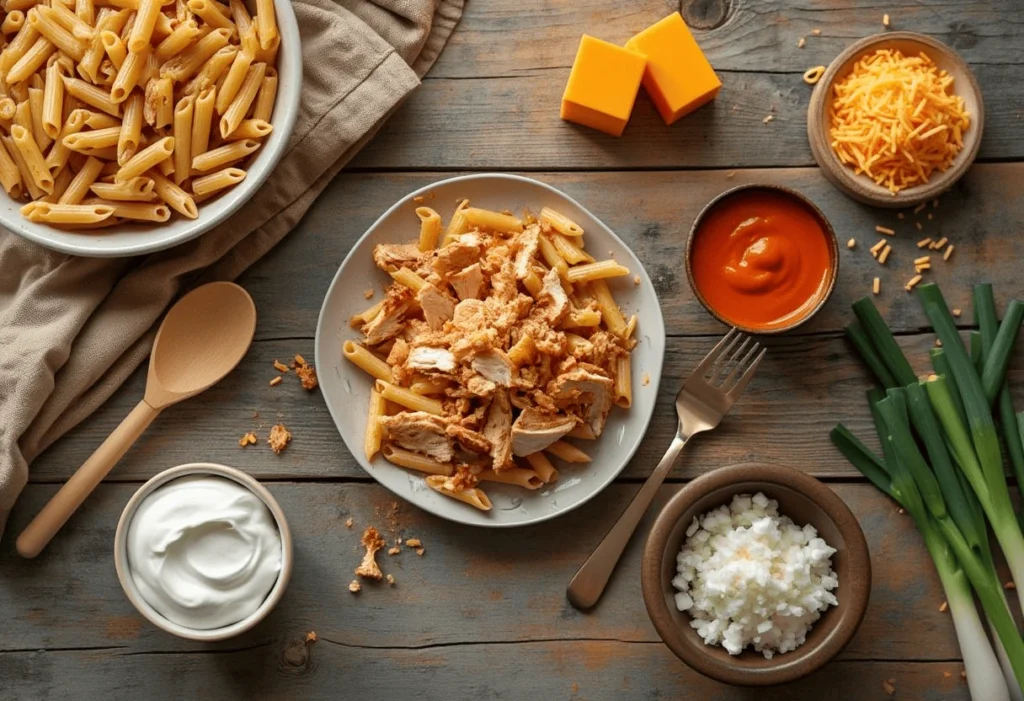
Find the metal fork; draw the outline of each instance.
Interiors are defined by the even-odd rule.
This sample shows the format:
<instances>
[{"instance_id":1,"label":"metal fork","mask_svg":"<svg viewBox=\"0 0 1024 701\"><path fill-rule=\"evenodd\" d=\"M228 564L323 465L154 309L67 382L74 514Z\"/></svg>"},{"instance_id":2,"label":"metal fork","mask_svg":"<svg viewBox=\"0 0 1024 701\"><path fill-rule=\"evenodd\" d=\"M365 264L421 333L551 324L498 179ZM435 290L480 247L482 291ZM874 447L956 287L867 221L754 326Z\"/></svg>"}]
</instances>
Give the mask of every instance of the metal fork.
<instances>
[{"instance_id":1,"label":"metal fork","mask_svg":"<svg viewBox=\"0 0 1024 701\"><path fill-rule=\"evenodd\" d=\"M676 399L678 422L677 433L663 458L610 531L572 579L567 589L567 598L574 607L583 610L593 607L602 595L613 572L632 535L685 444L695 435L716 428L750 382L767 350L733 327L701 362L685 382Z\"/></svg>"}]
</instances>

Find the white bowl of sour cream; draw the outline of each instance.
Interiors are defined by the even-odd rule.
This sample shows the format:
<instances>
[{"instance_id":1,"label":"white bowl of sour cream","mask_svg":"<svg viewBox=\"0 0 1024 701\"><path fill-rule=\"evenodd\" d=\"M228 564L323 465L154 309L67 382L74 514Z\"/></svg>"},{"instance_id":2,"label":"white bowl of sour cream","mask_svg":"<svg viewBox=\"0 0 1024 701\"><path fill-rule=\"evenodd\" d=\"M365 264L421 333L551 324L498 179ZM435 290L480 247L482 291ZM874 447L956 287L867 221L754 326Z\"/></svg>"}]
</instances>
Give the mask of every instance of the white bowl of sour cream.
<instances>
[{"instance_id":1,"label":"white bowl of sour cream","mask_svg":"<svg viewBox=\"0 0 1024 701\"><path fill-rule=\"evenodd\" d=\"M115 567L123 590L140 613L157 627L183 638L200 641L216 641L235 636L257 625L281 599L290 579L293 557L291 534L284 514L271 493L254 479L236 468L210 463L194 463L171 468L150 479L129 500L118 523L115 538Z\"/></svg>"}]
</instances>

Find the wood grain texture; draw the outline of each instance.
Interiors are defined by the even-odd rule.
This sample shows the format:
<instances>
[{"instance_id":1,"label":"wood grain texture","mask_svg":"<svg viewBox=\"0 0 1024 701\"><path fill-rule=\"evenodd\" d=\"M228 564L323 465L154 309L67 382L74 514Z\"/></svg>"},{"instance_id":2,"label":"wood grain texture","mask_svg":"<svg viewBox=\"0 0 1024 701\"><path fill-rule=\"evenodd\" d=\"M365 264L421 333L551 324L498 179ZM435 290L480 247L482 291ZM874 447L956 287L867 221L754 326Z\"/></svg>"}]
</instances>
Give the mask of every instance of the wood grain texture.
<instances>
[{"instance_id":1,"label":"wood grain texture","mask_svg":"<svg viewBox=\"0 0 1024 701\"><path fill-rule=\"evenodd\" d=\"M176 652L214 653L280 642L311 630L346 647L394 650L462 646L518 645L532 641L573 642L564 648L569 658L585 650L584 643L648 644L619 648L637 668L641 677L661 667L688 682L696 680L663 649L644 608L638 575L643 539L634 537L604 598L593 612L584 615L569 606L563 592L574 571L598 543L611 516L623 510L635 488L616 484L589 504L557 521L556 538L549 523L502 533L445 522L403 503L391 523L386 517L394 500L390 493L374 484L269 484L289 520L295 544L295 573L284 599L266 621L248 634L217 644L191 643L162 633L139 617L121 590L113 568L111 549L116 521L136 485L102 485L39 559L26 562L15 557L8 539L0 547L0 601L4 601L5 619L0 631L0 674L4 669L5 652L109 647L115 656ZM841 657L846 660L949 661L959 658L951 621L938 607L944 596L919 536L891 502L867 484L834 486L862 523L875 564L875 579L869 609L861 629ZM395 556L379 553L381 568L396 577L396 585L366 583L358 596L346 589L361 558L360 536L366 525L375 525L392 542L397 536L422 538L426 552L421 558L408 549ZM31 485L17 506L8 530L16 532L53 491L51 486ZM660 489L655 510L680 488L673 484ZM217 682L215 672L198 667L207 683ZM506 670L494 683L510 689ZM509 664L519 664L521 652L515 652ZM653 510L639 532L649 528ZM354 528L343 525L351 516ZM543 672L560 677L556 669Z\"/></svg>"}]
</instances>

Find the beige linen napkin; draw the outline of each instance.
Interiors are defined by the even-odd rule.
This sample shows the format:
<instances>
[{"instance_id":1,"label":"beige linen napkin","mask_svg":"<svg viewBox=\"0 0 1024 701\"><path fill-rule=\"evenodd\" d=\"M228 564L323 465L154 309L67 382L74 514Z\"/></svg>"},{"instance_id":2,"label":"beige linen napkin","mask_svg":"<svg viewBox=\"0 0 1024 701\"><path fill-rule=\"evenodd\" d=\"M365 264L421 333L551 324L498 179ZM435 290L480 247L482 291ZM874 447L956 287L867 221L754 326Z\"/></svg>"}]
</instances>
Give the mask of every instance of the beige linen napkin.
<instances>
[{"instance_id":1,"label":"beige linen napkin","mask_svg":"<svg viewBox=\"0 0 1024 701\"><path fill-rule=\"evenodd\" d=\"M148 356L156 326L166 308L184 290L209 281L234 279L287 235L342 166L360 149L435 61L461 15L464 0L294 0L303 45L304 75L300 113L286 154L270 179L243 209L229 221L189 243L143 258L108 260L77 258L48 251L0 229L0 536L14 502L27 481L28 464L50 444L93 412Z\"/></svg>"}]
</instances>

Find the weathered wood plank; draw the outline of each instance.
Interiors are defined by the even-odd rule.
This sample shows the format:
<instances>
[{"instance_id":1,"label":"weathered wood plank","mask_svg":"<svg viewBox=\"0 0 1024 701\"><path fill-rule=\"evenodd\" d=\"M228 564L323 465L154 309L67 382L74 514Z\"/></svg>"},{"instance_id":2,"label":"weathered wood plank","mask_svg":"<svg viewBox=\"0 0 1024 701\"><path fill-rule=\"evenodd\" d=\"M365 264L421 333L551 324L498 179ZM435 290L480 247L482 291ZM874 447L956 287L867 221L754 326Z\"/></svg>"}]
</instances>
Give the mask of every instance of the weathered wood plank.
<instances>
[{"instance_id":1,"label":"weathered wood plank","mask_svg":"<svg viewBox=\"0 0 1024 701\"><path fill-rule=\"evenodd\" d=\"M167 410L110 474L110 480L141 480L175 464L204 460L235 465L264 478L367 478L344 445L318 392L304 392L293 375L276 388L268 385L274 358L288 358L297 351L312 359L311 341L259 341L234 373L200 397ZM720 428L692 442L670 476L689 479L717 466L753 460L787 464L819 476L860 477L829 443L828 432L840 420L877 447L863 392L870 386L867 373L842 337L827 335L770 340L771 349L753 383ZM145 374L141 369L107 404L41 456L29 470L32 482L64 481L111 432L143 394ZM657 463L677 429L673 401L682 380L713 345L713 338L670 338L656 412L645 440L623 476L634 478L646 477ZM918 372L927 372L932 335L920 334L899 338ZM274 455L265 443L271 424L281 420L295 435L291 445L282 455ZM1011 368L1011 382L1019 391L1017 408L1024 408L1024 367ZM260 444L242 449L236 442L247 430L256 430ZM566 475L580 468L565 466Z\"/></svg>"},{"instance_id":2,"label":"weathered wood plank","mask_svg":"<svg viewBox=\"0 0 1024 701\"><path fill-rule=\"evenodd\" d=\"M799 75L808 67L829 61L808 61L798 73L722 72L722 89L715 101L667 128L645 94L639 97L624 135L617 138L559 120L559 103L568 75L568 69L477 79L433 79L411 95L370 144L352 161L353 169L386 169L501 170L506 168L568 170L639 168L722 168L815 165L807 140L806 117L811 91ZM998 64L973 66L986 101L986 118L979 160L1003 160L1024 158L1024 141L1018 138L1024 87L1015 79L1022 67ZM762 122L771 113L773 122Z\"/></svg>"},{"instance_id":3,"label":"weathered wood plank","mask_svg":"<svg viewBox=\"0 0 1024 701\"><path fill-rule=\"evenodd\" d=\"M11 701L78 700L87 692L90 698L148 698L155 688L170 691L178 698L212 699L245 698L254 701L288 699L369 699L388 698L434 700L461 699L570 699L574 701L619 701L625 698L696 698L705 701L745 701L751 698L750 690L718 684L685 667L664 646L606 641L474 645L421 650L368 650L339 645L323 639L308 649L301 641L301 631L288 638L251 649L216 654L186 653L128 656L115 651L70 651L39 653L0 653L0 674L4 676L5 697ZM836 662L799 683L756 691L763 701L846 701L854 688L859 698L888 698L883 685L893 679L897 697L925 701L970 701L959 663Z\"/></svg>"},{"instance_id":4,"label":"weathered wood plank","mask_svg":"<svg viewBox=\"0 0 1024 701\"><path fill-rule=\"evenodd\" d=\"M659 640L646 614L640 590L639 567L643 538L634 538L600 606L587 615L570 608L563 595L567 582L603 536L611 515L622 511L635 488L615 484L591 503L553 523L501 533L449 523L402 503L391 531L386 518L394 497L377 485L277 483L269 486L289 517L296 548L295 572L286 597L265 623L247 635L220 644L198 645L163 634L138 616L119 588L111 557L114 527L135 485L102 485L38 559L23 561L14 552L12 538L52 493L54 487L31 485L17 505L0 552L0 598L4 623L0 630L0 651L122 647L116 654L185 651L228 651L310 631L349 647L404 648L552 640L655 643ZM960 659L950 619L937 608L944 597L928 556L908 518L897 514L895 505L869 485L834 485L865 529L874 564L874 586L866 621L843 655L848 660L903 660L936 661ZM365 525L376 525L390 538L420 536L427 551L421 558L408 549L396 556L380 555L381 568L397 577L396 586L367 584L358 596L346 590L362 554L358 542ZM637 669L665 666L659 646L643 648L650 658ZM680 486L664 486L641 532L645 533L652 516ZM672 675L684 673L683 666L671 664ZM351 530L342 525L351 516L356 523Z\"/></svg>"},{"instance_id":5,"label":"weathered wood plank","mask_svg":"<svg viewBox=\"0 0 1024 701\"><path fill-rule=\"evenodd\" d=\"M532 176L565 191L601 219L632 247L655 283L670 334L721 334L724 328L705 311L690 291L683 265L686 236L699 211L714 195L741 183L760 182L787 185L808 195L829 217L841 242L840 280L830 303L800 334L841 330L851 319L849 304L870 292L872 277L881 276L883 293L876 300L895 331L910 331L928 327L917 301L902 286L914 274L912 260L921 253L913 244L922 236L947 237L957 245L951 262L937 261L928 277L942 284L952 304L969 309L970 285L983 281L993 282L1000 306L1020 289L1016 270L1004 262L1024 259L1024 207L1019 196L1024 164L995 164L975 166L955 190L945 195L930 221L925 213L899 220L896 213L864 207L841 194L814 169L772 169L729 172L543 173ZM323 297L342 259L376 218L407 193L449 176L441 173L417 174L343 174L333 182L287 240L239 280L253 295L260 313L258 338L312 338ZM879 238L873 229L879 223L898 230L887 266L881 268L867 250ZM415 218L410 214L409 231L398 235L415 238ZM852 252L844 245L851 236L860 243ZM446 217L455 203L437 203ZM921 220L923 233L914 228L914 220Z\"/></svg>"},{"instance_id":6,"label":"weathered wood plank","mask_svg":"<svg viewBox=\"0 0 1024 701\"><path fill-rule=\"evenodd\" d=\"M553 3L548 0L522 0L513 4L489 2L467 4L458 28L428 76L451 78L486 77L570 68L582 32L619 44L680 6L694 34L711 63L719 71L803 72L809 65L826 64L854 40L883 31L882 14L889 13L893 30L909 30L928 34L954 47L970 64L1014 64L1024 63L1024 49L1019 40L1024 24L1014 4L978 0L950 3L880 4L866 0L819 3L794 3L786 0L675 2L660 0L635 0L626 4L615 0L596 0L585 3ZM803 49L796 48L800 36L808 41Z\"/></svg>"}]
</instances>

